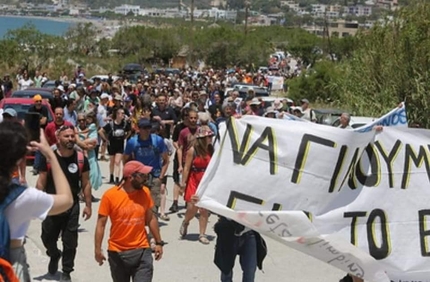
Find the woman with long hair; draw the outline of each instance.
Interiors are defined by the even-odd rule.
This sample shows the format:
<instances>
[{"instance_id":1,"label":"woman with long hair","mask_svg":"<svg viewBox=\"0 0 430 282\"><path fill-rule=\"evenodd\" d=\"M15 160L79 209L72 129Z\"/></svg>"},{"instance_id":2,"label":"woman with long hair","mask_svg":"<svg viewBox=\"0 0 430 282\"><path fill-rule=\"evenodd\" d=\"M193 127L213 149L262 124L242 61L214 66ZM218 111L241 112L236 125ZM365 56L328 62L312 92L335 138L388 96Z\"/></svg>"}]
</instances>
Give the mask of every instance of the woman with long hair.
<instances>
[{"instance_id":1,"label":"woman with long hair","mask_svg":"<svg viewBox=\"0 0 430 282\"><path fill-rule=\"evenodd\" d=\"M201 126L197 131L194 139L186 154L185 164L183 169L182 182L181 186L186 188L184 198L187 203L187 208L184 220L181 225L180 230L180 234L183 238L186 236L189 223L194 216L199 212L200 213L199 222L199 241L203 244L209 244L209 241L206 235L206 231L208 219L208 211L205 209L199 208L194 205L191 200L192 196L195 195L198 186L203 177L205 171L208 166L213 153L212 138L214 134L208 126Z\"/></svg>"},{"instance_id":2,"label":"woman with long hair","mask_svg":"<svg viewBox=\"0 0 430 282\"><path fill-rule=\"evenodd\" d=\"M31 281L27 261L26 255L23 243L31 220L35 218L42 220L48 215L54 215L62 213L69 209L73 205L73 200L70 187L67 179L53 151L46 140L42 129L40 133L40 142L31 141L28 147L28 138L26 130L20 122L12 121L3 121L0 125L0 170L0 208L3 212L8 223L10 231L10 244L9 255L9 259L20 282L26 282ZM53 178L56 189L56 195L48 194L32 187L21 186L11 181L13 172L21 163L26 161L26 157L27 149L38 150L50 161ZM3 253L4 249L0 250L0 257L5 257Z\"/></svg>"}]
</instances>

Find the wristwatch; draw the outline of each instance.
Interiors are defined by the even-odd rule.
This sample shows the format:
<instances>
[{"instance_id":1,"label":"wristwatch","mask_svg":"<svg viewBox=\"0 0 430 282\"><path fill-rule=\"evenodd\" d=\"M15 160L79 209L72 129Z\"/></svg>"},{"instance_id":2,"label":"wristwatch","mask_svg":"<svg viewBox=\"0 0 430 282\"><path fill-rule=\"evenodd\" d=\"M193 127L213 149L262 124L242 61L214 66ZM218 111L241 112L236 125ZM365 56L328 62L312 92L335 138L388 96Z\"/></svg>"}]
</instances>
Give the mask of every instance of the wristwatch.
<instances>
[{"instance_id":1,"label":"wristwatch","mask_svg":"<svg viewBox=\"0 0 430 282\"><path fill-rule=\"evenodd\" d=\"M165 242L163 241L158 242L154 243L159 246L164 246L165 244Z\"/></svg>"}]
</instances>

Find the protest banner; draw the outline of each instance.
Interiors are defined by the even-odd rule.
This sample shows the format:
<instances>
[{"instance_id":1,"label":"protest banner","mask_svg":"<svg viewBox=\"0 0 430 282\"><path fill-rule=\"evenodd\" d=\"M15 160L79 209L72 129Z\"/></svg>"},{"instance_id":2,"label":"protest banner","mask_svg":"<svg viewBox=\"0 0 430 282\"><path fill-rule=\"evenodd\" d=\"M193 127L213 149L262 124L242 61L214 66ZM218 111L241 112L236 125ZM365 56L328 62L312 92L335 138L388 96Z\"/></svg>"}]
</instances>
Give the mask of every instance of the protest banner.
<instances>
[{"instance_id":1,"label":"protest banner","mask_svg":"<svg viewBox=\"0 0 430 282\"><path fill-rule=\"evenodd\" d=\"M280 76L268 76L268 81L272 83L271 90L272 91L279 91L284 90L284 77Z\"/></svg>"},{"instance_id":2,"label":"protest banner","mask_svg":"<svg viewBox=\"0 0 430 282\"><path fill-rule=\"evenodd\" d=\"M308 254L367 281L430 281L430 266L428 262L430 255L430 230L427 226L430 219L430 209L428 205L430 189L429 131L397 127L388 127L378 134L374 131L358 132L310 123L291 122L287 127L284 120L269 120L252 116L237 120L231 119L221 137L221 143L214 155L197 192L200 199L199 205L236 221L293 248Z\"/></svg>"},{"instance_id":3,"label":"protest banner","mask_svg":"<svg viewBox=\"0 0 430 282\"><path fill-rule=\"evenodd\" d=\"M394 126L407 127L408 125L408 121L407 119L405 103L403 101L399 106L380 118L376 119L372 122L357 128L353 130L361 132L366 132L372 130L373 127L377 125L388 126Z\"/></svg>"}]
</instances>

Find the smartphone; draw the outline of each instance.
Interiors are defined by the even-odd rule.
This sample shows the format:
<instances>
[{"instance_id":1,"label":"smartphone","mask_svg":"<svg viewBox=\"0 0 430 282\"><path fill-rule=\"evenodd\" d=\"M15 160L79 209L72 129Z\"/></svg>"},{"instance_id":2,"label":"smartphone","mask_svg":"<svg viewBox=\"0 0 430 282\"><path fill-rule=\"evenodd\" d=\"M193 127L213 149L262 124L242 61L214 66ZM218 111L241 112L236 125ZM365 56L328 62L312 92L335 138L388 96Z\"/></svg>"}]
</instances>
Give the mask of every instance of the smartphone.
<instances>
[{"instance_id":1,"label":"smartphone","mask_svg":"<svg viewBox=\"0 0 430 282\"><path fill-rule=\"evenodd\" d=\"M40 114L38 113L34 113L30 112L25 114L25 127L27 130L29 141L40 141Z\"/></svg>"}]
</instances>

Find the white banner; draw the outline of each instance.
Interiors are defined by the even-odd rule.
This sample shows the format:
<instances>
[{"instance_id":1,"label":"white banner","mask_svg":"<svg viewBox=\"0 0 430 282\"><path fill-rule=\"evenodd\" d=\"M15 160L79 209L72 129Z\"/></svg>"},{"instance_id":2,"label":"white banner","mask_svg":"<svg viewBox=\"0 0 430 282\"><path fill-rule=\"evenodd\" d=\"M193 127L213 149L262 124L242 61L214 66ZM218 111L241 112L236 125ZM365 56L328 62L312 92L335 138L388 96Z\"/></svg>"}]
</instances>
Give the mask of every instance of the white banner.
<instances>
[{"instance_id":1,"label":"white banner","mask_svg":"<svg viewBox=\"0 0 430 282\"><path fill-rule=\"evenodd\" d=\"M373 127L377 125L388 126L394 126L407 127L408 125L406 110L405 104L402 102L399 106L380 118L370 123L358 128L354 129L355 131L364 132L371 131Z\"/></svg>"},{"instance_id":2,"label":"white banner","mask_svg":"<svg viewBox=\"0 0 430 282\"><path fill-rule=\"evenodd\" d=\"M284 89L284 77L280 76L268 76L268 81L272 83L271 91L279 91Z\"/></svg>"},{"instance_id":3,"label":"white banner","mask_svg":"<svg viewBox=\"0 0 430 282\"><path fill-rule=\"evenodd\" d=\"M430 281L430 245L430 230L427 226L430 219L430 190L429 131L396 127L386 128L378 135L374 131L358 132L310 123L291 123L287 127L284 120L270 120L252 116L230 122L218 149L215 153L197 192L201 200L199 205L227 217L285 244L368 281L389 281L388 277L395 281Z\"/></svg>"}]
</instances>

